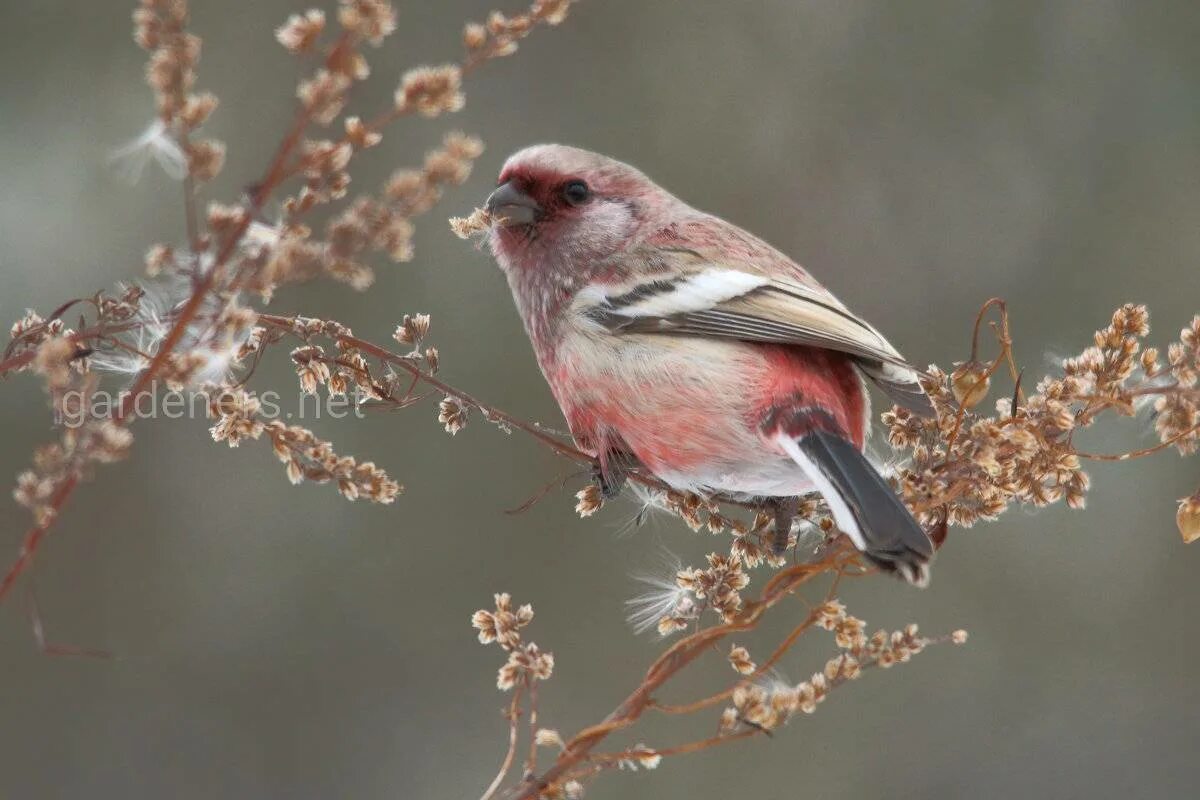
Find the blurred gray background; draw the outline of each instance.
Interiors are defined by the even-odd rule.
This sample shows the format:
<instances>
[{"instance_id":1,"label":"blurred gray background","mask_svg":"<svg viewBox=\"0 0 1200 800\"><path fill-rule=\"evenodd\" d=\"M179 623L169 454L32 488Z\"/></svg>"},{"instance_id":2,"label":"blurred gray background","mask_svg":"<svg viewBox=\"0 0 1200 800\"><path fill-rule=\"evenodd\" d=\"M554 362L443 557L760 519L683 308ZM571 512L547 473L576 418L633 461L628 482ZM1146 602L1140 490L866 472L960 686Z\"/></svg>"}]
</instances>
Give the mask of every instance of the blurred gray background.
<instances>
[{"instance_id":1,"label":"blurred gray background","mask_svg":"<svg viewBox=\"0 0 1200 800\"><path fill-rule=\"evenodd\" d=\"M498 271L444 224L482 200L506 154L536 140L573 143L629 159L687 200L747 227L792 254L920 364L964 358L974 310L992 294L1011 301L1018 357L1032 378L1048 367L1047 355L1078 351L1121 301L1150 303L1157 340L1167 342L1200 306L1200 8L1189 2L592 2L469 80L467 110L445 121L404 120L357 164L355 190L375 190L394 166L415 164L451 125L483 136L489 147L474 177L420 225L414 263L381 268L368 295L324 283L281 292L271 309L335 317L382 341L404 312L431 312L447 379L525 418L560 424ZM6 797L474 798L492 778L506 733L494 680L499 651L477 645L467 619L501 589L538 609L529 635L557 656L557 674L543 689L543 723L569 733L604 716L633 685L661 645L627 629L622 604L668 549L688 562L727 544L668 521L620 536L635 507L625 502L581 522L566 491L515 517L503 513L570 467L524 438L477 424L451 440L426 408L313 426L347 452L384 464L408 489L391 508L346 503L327 487L291 487L266 446L214 447L202 421L139 423L134 456L83 487L39 555L35 587L52 640L113 651L111 661L45 657L36 651L18 594L0 608L0 793ZM953 533L926 592L879 580L849 585L843 597L869 624L972 631L968 647L937 649L894 671L869 675L775 737L665 762L656 773L602 777L591 798L840 798L1167 797L1195 793L1200 697L1196 676L1200 549L1183 547L1174 528L1174 500L1197 487L1200 465L1166 454L1136 464L1096 466L1088 511L1049 510ZM125 2L0 2L0 320L9 321L137 274L148 243L183 239L179 187L154 170L131 188L105 164L110 149L139 132L153 114ZM222 98L208 131L229 143L228 167L202 197L230 200L259 173L290 116L297 66L271 37L296 2L195 1L194 30L205 38L200 84ZM368 114L386 104L403 68L458 56L460 24L490 10L479 1L400 2L400 31L370 57L375 74L350 109ZM0 384L0 476L10 483L36 444L54 437L38 382L27 374ZM1087 448L1112 451L1144 440L1149 421L1126 421L1085 438ZM832 645L814 635L781 664L793 681L820 667ZM655 721L644 731L652 745L710 735L716 714L683 726ZM716 687L729 671L716 659L669 695L679 701ZM5 498L0 551L7 566L28 519ZM294 383L282 352L260 372L256 387L289 390ZM762 652L779 628L742 639Z\"/></svg>"}]
</instances>

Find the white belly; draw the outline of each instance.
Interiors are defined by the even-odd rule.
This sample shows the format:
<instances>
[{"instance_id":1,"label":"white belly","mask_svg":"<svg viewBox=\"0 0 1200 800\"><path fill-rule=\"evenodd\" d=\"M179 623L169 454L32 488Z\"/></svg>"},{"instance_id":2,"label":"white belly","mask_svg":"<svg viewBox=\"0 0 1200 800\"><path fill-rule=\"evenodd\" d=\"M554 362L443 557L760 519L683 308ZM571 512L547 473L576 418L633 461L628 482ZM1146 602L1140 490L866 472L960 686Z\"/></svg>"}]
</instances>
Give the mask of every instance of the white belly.
<instances>
[{"instance_id":1,"label":"white belly","mask_svg":"<svg viewBox=\"0 0 1200 800\"><path fill-rule=\"evenodd\" d=\"M658 471L657 476L674 489L702 494L719 493L750 497L779 497L794 496L814 491L815 487L798 465L787 457L770 455L759 461L748 462L732 466L725 464L686 472Z\"/></svg>"}]
</instances>

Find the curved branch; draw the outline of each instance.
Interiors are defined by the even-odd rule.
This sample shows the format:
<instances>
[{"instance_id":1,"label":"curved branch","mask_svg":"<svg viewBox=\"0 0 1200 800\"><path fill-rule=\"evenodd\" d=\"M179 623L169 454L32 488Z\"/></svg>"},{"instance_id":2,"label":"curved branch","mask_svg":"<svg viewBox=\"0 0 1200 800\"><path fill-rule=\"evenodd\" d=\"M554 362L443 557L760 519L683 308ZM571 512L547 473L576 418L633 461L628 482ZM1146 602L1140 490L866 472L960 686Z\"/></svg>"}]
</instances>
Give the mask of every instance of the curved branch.
<instances>
[{"instance_id":1,"label":"curved branch","mask_svg":"<svg viewBox=\"0 0 1200 800\"><path fill-rule=\"evenodd\" d=\"M699 631L677 642L650 666L641 684L603 721L580 732L568 743L553 765L540 776L524 781L504 796L510 800L534 800L548 786L565 777L569 771L588 759L593 749L610 734L630 726L652 705L652 693L720 640L733 633L753 628L765 612L805 582L824 572L840 569L847 558L856 558L843 549L829 554L823 561L792 566L779 572L768 582L758 600L747 604L737 618L730 622Z\"/></svg>"}]
</instances>

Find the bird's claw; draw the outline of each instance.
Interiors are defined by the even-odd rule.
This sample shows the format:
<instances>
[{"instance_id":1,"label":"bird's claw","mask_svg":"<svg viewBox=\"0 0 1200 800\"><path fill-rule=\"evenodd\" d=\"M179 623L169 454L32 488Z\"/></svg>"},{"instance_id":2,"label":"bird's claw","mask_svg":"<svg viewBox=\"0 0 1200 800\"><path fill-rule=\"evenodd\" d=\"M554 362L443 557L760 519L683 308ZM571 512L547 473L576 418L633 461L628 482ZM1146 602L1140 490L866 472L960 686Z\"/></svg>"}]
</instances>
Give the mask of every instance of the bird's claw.
<instances>
[{"instance_id":1,"label":"bird's claw","mask_svg":"<svg viewBox=\"0 0 1200 800\"><path fill-rule=\"evenodd\" d=\"M616 498L620 493L626 482L626 476L622 470L609 470L608 474L598 463L592 466L592 479L599 489L602 497L607 501Z\"/></svg>"}]
</instances>

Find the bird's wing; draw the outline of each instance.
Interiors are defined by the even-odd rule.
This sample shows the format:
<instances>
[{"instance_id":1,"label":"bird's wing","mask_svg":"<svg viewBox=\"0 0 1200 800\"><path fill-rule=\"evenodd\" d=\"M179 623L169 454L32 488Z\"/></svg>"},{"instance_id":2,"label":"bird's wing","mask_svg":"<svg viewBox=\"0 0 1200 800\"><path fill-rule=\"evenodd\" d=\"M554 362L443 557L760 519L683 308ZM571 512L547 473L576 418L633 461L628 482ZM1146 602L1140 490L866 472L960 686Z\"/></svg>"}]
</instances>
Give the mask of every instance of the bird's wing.
<instances>
[{"instance_id":1,"label":"bird's wing","mask_svg":"<svg viewBox=\"0 0 1200 800\"><path fill-rule=\"evenodd\" d=\"M672 268L654 275L610 285L592 284L577 296L578 312L615 333L659 333L731 338L736 340L814 346L844 353L852 357L862 371L896 403L923 415L932 415L934 409L919 382L919 374L877 330L850 311L796 266L796 274L781 277L755 267L739 268L704 262L702 254L692 250L678 251L687 255L672 261Z\"/></svg>"}]
</instances>

